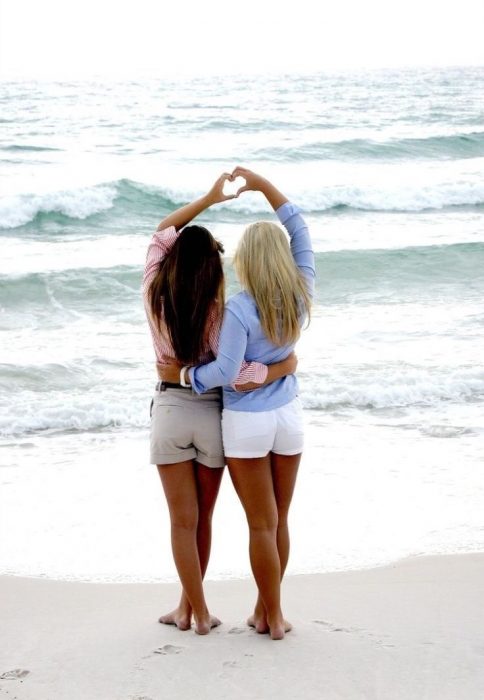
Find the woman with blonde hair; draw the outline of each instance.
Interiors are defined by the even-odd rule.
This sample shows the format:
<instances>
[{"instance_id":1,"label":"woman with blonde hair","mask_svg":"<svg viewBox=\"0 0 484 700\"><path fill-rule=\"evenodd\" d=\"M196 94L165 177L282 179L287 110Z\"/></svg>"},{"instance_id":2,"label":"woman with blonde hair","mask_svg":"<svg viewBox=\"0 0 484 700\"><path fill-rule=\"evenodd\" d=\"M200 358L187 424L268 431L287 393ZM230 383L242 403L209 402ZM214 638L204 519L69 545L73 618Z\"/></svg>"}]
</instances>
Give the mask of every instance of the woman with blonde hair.
<instances>
[{"instance_id":1,"label":"woman with blonde hair","mask_svg":"<svg viewBox=\"0 0 484 700\"><path fill-rule=\"evenodd\" d=\"M224 449L231 477L246 514L250 535L249 549L251 565L259 593L254 612L247 622L260 633L269 632L272 639L282 639L291 626L283 617L280 599L280 584L289 556L288 514L303 446L303 420L295 375L286 376L255 391L240 393L230 386L245 360L269 363L284 360L293 350L304 322L308 318L315 277L314 256L307 227L297 207L267 180L249 170L239 167L232 172L232 177L242 176L246 182L236 195L246 191L259 191L265 196L289 234L290 244L280 227L270 222L258 222L247 228L238 246L233 263L244 290L229 299L226 305L217 358L209 364L182 368L181 374L200 395L216 386L223 386L224 408L222 418Z\"/></svg>"}]
</instances>

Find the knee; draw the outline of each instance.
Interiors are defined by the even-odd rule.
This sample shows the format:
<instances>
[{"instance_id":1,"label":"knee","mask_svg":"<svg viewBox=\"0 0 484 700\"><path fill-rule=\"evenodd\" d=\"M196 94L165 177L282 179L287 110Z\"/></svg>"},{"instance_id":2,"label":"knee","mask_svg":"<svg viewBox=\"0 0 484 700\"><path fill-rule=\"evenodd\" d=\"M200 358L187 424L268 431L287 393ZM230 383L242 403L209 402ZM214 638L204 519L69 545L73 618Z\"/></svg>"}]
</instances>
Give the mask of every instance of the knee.
<instances>
[{"instance_id":1,"label":"knee","mask_svg":"<svg viewBox=\"0 0 484 700\"><path fill-rule=\"evenodd\" d=\"M172 529L176 530L180 530L192 532L196 532L198 525L198 515L191 512L184 513L177 513L171 515L171 525Z\"/></svg>"},{"instance_id":2,"label":"knee","mask_svg":"<svg viewBox=\"0 0 484 700\"><path fill-rule=\"evenodd\" d=\"M278 519L276 515L271 515L269 516L258 516L248 519L249 530L253 533L269 533L271 534L276 532L278 527Z\"/></svg>"}]
</instances>

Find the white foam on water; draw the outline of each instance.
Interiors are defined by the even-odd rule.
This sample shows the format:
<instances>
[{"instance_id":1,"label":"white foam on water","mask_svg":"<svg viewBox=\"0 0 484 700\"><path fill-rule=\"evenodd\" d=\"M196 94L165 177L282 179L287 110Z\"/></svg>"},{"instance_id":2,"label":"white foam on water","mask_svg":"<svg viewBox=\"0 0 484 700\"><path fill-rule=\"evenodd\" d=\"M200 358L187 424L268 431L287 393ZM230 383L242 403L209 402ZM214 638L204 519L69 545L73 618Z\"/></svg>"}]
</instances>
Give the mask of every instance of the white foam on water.
<instances>
[{"instance_id":1,"label":"white foam on water","mask_svg":"<svg viewBox=\"0 0 484 700\"><path fill-rule=\"evenodd\" d=\"M469 159L440 162L416 163L410 161L401 163L376 163L369 166L366 162L354 163L337 162L277 163L269 161L256 162L247 164L277 183L284 183L284 192L306 212L325 211L341 206L370 211L405 211L414 212L455 206L474 205L484 203L484 186L482 178L484 167L484 158ZM169 180L160 185L160 178L149 158L133 172L131 176L143 189L144 183L161 188L163 192L176 202L184 202L202 194L199 183L212 181L220 171L228 169L222 161L218 170L216 163L204 164L192 163L189 172L181 163L171 164ZM260 214L266 210L270 211L261 194L247 193L221 207L247 214Z\"/></svg>"},{"instance_id":2,"label":"white foam on water","mask_svg":"<svg viewBox=\"0 0 484 700\"><path fill-rule=\"evenodd\" d=\"M84 268L96 269L117 267L123 265L138 265L141 269L144 265L149 237L137 234L113 235L100 233L97 237L90 236L85 238L65 238L55 241L26 240L12 237L6 238L2 241L2 254L3 258L2 273L17 277L35 273L45 273Z\"/></svg>"},{"instance_id":3,"label":"white foam on water","mask_svg":"<svg viewBox=\"0 0 484 700\"><path fill-rule=\"evenodd\" d=\"M108 185L85 187L75 190L68 190L39 194L22 194L6 197L0 200L0 227L8 229L17 227L33 221L39 213L59 213L71 218L83 220L94 214L110 209L116 195L116 188Z\"/></svg>"},{"instance_id":4,"label":"white foam on water","mask_svg":"<svg viewBox=\"0 0 484 700\"><path fill-rule=\"evenodd\" d=\"M326 211L340 206L369 211L418 211L484 203L484 186L482 178L484 157L469 160L420 164L410 163L378 163L369 168L366 163L330 163L323 167L321 163L287 164L261 163L256 166L277 182L285 182L285 192L306 211ZM119 190L121 180L102 182L98 170L93 170L88 178L91 184L47 191L44 184L40 192L21 192L9 195L0 200L0 228L11 229L34 220L39 213L57 212L74 219L82 220L91 215L110 209ZM135 189L170 199L178 205L202 195L201 183L206 182L208 187L224 167L213 164L191 164L190 169L177 162L170 164L169 177L161 178L152 159L148 156L142 166L135 164L130 169L122 166ZM259 194L249 193L220 207L243 213L260 215L268 206Z\"/></svg>"},{"instance_id":5,"label":"white foam on water","mask_svg":"<svg viewBox=\"0 0 484 700\"><path fill-rule=\"evenodd\" d=\"M473 134L484 129L478 96L482 78L474 71L393 73L388 83L380 76L350 78L319 76L307 80L199 81L195 84L83 85L84 101L79 105L79 86L49 85L9 86L3 144L59 149L41 152L9 149L1 168L2 284L9 288L13 276L134 264L142 268L147 241L137 229L158 215L205 192L219 173L242 163L269 177L306 212L318 250L390 248L483 240L480 205L484 202L484 164L480 143L468 144L454 161L448 144L429 161L427 144L413 144L407 158L388 160L389 149L372 149L372 145L404 138L420 139ZM306 450L292 509L291 573L375 566L409 555L484 550L482 458L482 292L480 279L422 279L407 286L389 271L389 284L337 284L325 297L324 279L318 281L324 306L315 306L313 323L298 346L302 395L310 422ZM94 292L98 278L92 273L84 287L89 303L69 303L60 275L44 275L45 289L29 280L13 280L21 300L11 313L0 300L2 387L0 400L2 517L11 527L0 543L0 572L103 581L176 579L169 543L168 517L156 470L147 464L149 404L154 372L152 347L141 307L116 271L107 285L115 307L106 314ZM249 575L246 525L240 506L226 477L215 515L213 554L208 577ZM273 214L262 196L255 194L215 208L203 217L231 252L245 222ZM370 160L353 158L350 147L337 161L338 143L353 139L370 142ZM30 226L28 239L14 238L16 227L33 221L40 215L45 228ZM95 232L88 217L105 211L108 230ZM45 114L38 108L51 96L57 108ZM329 158L317 161L319 144L329 144ZM46 303L28 302L37 287ZM120 121L117 105L122 102L128 110ZM67 225L57 224L58 214L68 217Z\"/></svg>"},{"instance_id":6,"label":"white foam on water","mask_svg":"<svg viewBox=\"0 0 484 700\"><path fill-rule=\"evenodd\" d=\"M478 467L479 449L475 436L465 435L450 438L429 437L395 429L330 420L319 421L317 414L309 414L307 439L290 518L292 546L288 574L363 568L389 563L410 555L484 551L482 517L483 481ZM14 525L0 543L0 573L95 581L149 581L177 579L169 541L169 517L156 469L148 463L148 432L135 438L128 435L35 437L11 450L12 461L0 470L3 518ZM250 575L245 517L226 474L214 517L214 539L208 579Z\"/></svg>"},{"instance_id":7,"label":"white foam on water","mask_svg":"<svg viewBox=\"0 0 484 700\"><path fill-rule=\"evenodd\" d=\"M402 371L395 368L384 367L365 371L360 368L344 373L337 369L324 376L300 378L302 404L307 408L328 410L343 406L355 408L390 408L423 405L432 406L440 402L462 402L480 399L484 401L484 366L480 368L451 370L447 367L425 370L412 368Z\"/></svg>"},{"instance_id":8,"label":"white foam on water","mask_svg":"<svg viewBox=\"0 0 484 700\"><path fill-rule=\"evenodd\" d=\"M368 213L363 220L358 213L347 212L344 216L323 218L305 214L311 234L315 251L320 252L344 250L395 249L411 246L446 245L455 243L482 241L482 233L479 217L472 217L457 210L443 214L437 227L434 213ZM152 232L160 221L153 221L152 227L131 233L121 231L117 234L107 234L100 230L95 237L91 233L62 236L55 240L27 240L11 236L4 238L2 242L2 275L21 276L34 273L44 273L81 268L95 269L116 267L122 265L138 265L141 269L145 261L146 251ZM245 222L231 223L211 219L209 214L204 223L224 245L228 265L235 251L237 243L244 230ZM247 224L254 218L247 213Z\"/></svg>"}]
</instances>

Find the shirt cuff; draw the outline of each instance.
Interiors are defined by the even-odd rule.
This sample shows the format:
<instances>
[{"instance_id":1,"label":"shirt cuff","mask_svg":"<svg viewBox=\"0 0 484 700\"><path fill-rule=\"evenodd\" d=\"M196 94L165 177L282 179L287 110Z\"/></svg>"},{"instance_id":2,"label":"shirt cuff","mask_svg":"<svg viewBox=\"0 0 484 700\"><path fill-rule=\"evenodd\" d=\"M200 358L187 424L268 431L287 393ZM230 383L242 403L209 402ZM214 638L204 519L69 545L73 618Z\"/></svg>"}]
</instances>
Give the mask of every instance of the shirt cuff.
<instances>
[{"instance_id":1,"label":"shirt cuff","mask_svg":"<svg viewBox=\"0 0 484 700\"><path fill-rule=\"evenodd\" d=\"M192 389L195 393L199 394L203 393L203 387L202 387L196 383L195 374L195 370L196 368L197 367L193 366L189 368L188 373L189 378Z\"/></svg>"},{"instance_id":2,"label":"shirt cuff","mask_svg":"<svg viewBox=\"0 0 484 700\"><path fill-rule=\"evenodd\" d=\"M236 390L240 387L247 383L254 383L262 385L267 380L268 369L267 365L253 361L250 363L244 360L240 371L236 379L230 386Z\"/></svg>"},{"instance_id":3,"label":"shirt cuff","mask_svg":"<svg viewBox=\"0 0 484 700\"><path fill-rule=\"evenodd\" d=\"M255 365L254 378L253 380L255 383L262 384L266 381L268 373L268 369L267 365L259 363L252 363Z\"/></svg>"}]
</instances>

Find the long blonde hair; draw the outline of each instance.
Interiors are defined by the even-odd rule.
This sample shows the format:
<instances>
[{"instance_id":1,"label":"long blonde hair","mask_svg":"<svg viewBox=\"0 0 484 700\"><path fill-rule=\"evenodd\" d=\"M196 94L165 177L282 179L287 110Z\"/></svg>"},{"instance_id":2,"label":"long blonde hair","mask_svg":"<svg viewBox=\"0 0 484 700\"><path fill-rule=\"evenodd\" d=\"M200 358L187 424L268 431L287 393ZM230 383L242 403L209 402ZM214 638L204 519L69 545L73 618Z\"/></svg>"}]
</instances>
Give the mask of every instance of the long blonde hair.
<instances>
[{"instance_id":1,"label":"long blonde hair","mask_svg":"<svg viewBox=\"0 0 484 700\"><path fill-rule=\"evenodd\" d=\"M254 299L259 312L261 326L268 339L277 345L293 343L299 338L302 318L310 315L310 298L305 280L295 264L289 245L287 237L277 224L261 221L248 226L238 244L233 261L236 272L242 285Z\"/></svg>"}]
</instances>

